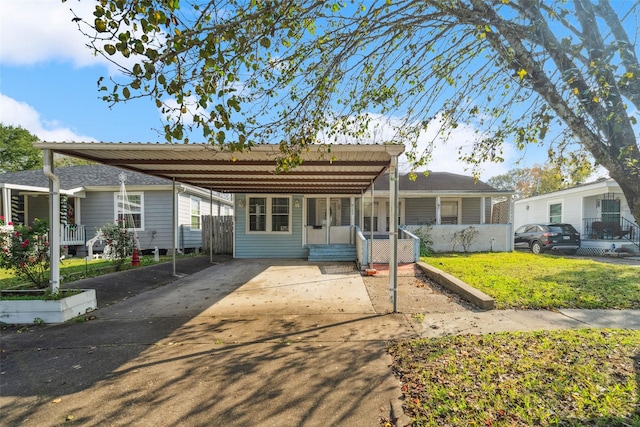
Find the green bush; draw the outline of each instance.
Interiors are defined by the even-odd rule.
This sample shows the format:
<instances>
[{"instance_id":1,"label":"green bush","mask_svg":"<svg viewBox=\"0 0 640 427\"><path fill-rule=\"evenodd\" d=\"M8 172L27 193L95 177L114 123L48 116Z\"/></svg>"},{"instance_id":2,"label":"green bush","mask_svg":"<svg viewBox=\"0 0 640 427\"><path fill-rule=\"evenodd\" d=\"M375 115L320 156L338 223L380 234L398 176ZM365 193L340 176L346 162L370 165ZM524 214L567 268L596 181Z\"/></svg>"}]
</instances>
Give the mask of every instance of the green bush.
<instances>
[{"instance_id":1,"label":"green bush","mask_svg":"<svg viewBox=\"0 0 640 427\"><path fill-rule=\"evenodd\" d=\"M126 259L131 256L136 245L136 240L135 233L127 229L123 220L119 220L115 223L105 223L98 231L106 245L104 253L106 257L112 261L116 271L120 271Z\"/></svg>"}]
</instances>

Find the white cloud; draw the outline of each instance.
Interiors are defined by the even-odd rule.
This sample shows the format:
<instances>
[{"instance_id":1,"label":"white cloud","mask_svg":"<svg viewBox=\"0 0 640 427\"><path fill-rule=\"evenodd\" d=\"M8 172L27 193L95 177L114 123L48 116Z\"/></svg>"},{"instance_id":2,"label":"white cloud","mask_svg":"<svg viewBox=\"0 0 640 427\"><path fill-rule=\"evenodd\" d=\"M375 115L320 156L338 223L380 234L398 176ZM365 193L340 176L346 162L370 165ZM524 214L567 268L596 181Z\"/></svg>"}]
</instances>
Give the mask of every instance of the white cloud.
<instances>
[{"instance_id":1,"label":"white cloud","mask_svg":"<svg viewBox=\"0 0 640 427\"><path fill-rule=\"evenodd\" d=\"M446 142L441 137L437 126L428 128L427 132L422 132L417 141L416 153L421 156L429 147L433 140L433 149L431 153L431 160L421 171L428 170L436 172L449 172L464 175L472 175L474 166L460 160L459 148L465 154L470 153L473 148L473 142L477 137L475 129L469 126L461 125L452 130ZM378 115L370 115L371 119L368 126L369 138L358 139L347 137L340 138L339 143L382 143L398 140L395 128L402 125L401 119L391 119ZM517 149L512 145L508 144L503 147L502 157L506 160L501 163L484 162L477 166L480 179L484 181L493 176L506 173L513 165ZM409 163L404 153L399 160L399 166L402 172L407 172L411 169ZM410 145L405 143L406 151L411 149Z\"/></svg>"},{"instance_id":2,"label":"white cloud","mask_svg":"<svg viewBox=\"0 0 640 427\"><path fill-rule=\"evenodd\" d=\"M69 142L70 141L95 142L95 138L79 134L59 123L55 121L47 121L31 106L26 103L17 101L0 93L0 123L7 126L19 126L25 129L43 141Z\"/></svg>"},{"instance_id":3,"label":"white cloud","mask_svg":"<svg viewBox=\"0 0 640 427\"><path fill-rule=\"evenodd\" d=\"M63 3L59 0L1 0L0 5L0 39L2 43L0 51L0 62L5 64L18 65L28 65L46 61L69 61L78 66L85 66L99 63L106 64L104 59L94 56L86 46L86 39L78 30L76 24L71 20L74 16L70 9L80 16L92 22L92 14L96 1L70 1Z\"/></svg>"}]
</instances>

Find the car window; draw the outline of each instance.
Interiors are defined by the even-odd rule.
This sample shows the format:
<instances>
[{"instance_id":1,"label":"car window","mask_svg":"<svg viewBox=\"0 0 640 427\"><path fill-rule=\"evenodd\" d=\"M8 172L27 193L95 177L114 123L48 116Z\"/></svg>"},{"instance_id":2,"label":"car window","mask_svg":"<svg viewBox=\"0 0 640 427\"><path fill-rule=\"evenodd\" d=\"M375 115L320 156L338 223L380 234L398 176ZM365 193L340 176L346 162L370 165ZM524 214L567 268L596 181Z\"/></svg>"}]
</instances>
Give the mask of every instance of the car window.
<instances>
[{"instance_id":1,"label":"car window","mask_svg":"<svg viewBox=\"0 0 640 427\"><path fill-rule=\"evenodd\" d=\"M536 225L532 225L528 227L526 231L527 233L531 233L539 231L539 227Z\"/></svg>"},{"instance_id":2,"label":"car window","mask_svg":"<svg viewBox=\"0 0 640 427\"><path fill-rule=\"evenodd\" d=\"M528 227L525 225L524 225L520 227L514 232L519 234L521 233L524 233L526 228Z\"/></svg>"},{"instance_id":3,"label":"car window","mask_svg":"<svg viewBox=\"0 0 640 427\"><path fill-rule=\"evenodd\" d=\"M558 224L560 225L556 225L548 227L552 230L552 231L566 234L569 233L575 233L577 232L573 226L569 224Z\"/></svg>"}]
</instances>

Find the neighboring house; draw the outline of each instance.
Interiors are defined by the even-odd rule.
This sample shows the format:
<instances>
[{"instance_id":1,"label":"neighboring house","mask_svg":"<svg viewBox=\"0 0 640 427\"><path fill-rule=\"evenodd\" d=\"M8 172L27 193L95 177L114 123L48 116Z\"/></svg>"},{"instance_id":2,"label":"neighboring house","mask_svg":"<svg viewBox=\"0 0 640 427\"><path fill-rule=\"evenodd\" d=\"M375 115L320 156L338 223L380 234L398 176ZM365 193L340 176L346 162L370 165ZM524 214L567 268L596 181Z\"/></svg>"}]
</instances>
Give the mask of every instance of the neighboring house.
<instances>
[{"instance_id":1,"label":"neighboring house","mask_svg":"<svg viewBox=\"0 0 640 427\"><path fill-rule=\"evenodd\" d=\"M172 242L173 183L169 180L105 165L87 165L57 168L54 172L61 180L62 244L79 255L86 254L85 243L94 237L99 227L125 214L134 220L141 250L157 248L167 251L173 247L188 252L200 249L202 242L202 216L221 216L233 214L233 199L231 195L214 192L190 185L176 183L177 199L177 226L175 242ZM15 223L30 224L36 218L49 219L49 181L42 170L30 170L0 174L1 214ZM125 178L125 189L129 204L123 204L120 190L121 176Z\"/></svg>"},{"instance_id":2,"label":"neighboring house","mask_svg":"<svg viewBox=\"0 0 640 427\"><path fill-rule=\"evenodd\" d=\"M389 177L385 173L374 182L372 203L370 190L361 196L332 194L236 194L235 256L239 258L268 257L323 259L313 251L325 245L340 245L353 247L352 255L360 251L360 239L369 239L373 231L374 241L372 254L374 262L382 262L388 255L389 222ZM415 234L428 233L433 241L433 249L437 251L463 250L462 246L453 244L454 234L472 227L478 232L468 251L512 251L512 224L491 224L493 201L511 196L512 192L501 191L470 177L450 173L432 172L426 176L420 172L413 181L406 175L399 175L399 200L398 221L400 228ZM399 262L410 262L416 259L415 242L410 233L400 231ZM348 259L351 255L344 248L345 254L328 253L326 259Z\"/></svg>"},{"instance_id":3,"label":"neighboring house","mask_svg":"<svg viewBox=\"0 0 640 427\"><path fill-rule=\"evenodd\" d=\"M607 250L625 248L630 251L637 252L640 248L640 230L634 220L625 197L619 185L612 179L601 179L596 182L585 184L554 192L519 200L514 203L514 228L530 223L542 223L555 222L570 223L581 233L582 245L577 253L585 255L603 255Z\"/></svg>"}]
</instances>

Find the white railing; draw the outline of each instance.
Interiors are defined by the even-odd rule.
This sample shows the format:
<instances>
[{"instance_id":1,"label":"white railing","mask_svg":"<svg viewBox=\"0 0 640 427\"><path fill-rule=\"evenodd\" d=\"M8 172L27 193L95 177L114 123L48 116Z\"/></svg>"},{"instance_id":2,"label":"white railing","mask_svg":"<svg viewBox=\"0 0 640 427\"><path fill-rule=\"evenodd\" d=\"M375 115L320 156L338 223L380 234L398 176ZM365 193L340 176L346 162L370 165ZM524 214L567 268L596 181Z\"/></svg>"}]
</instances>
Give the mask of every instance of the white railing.
<instances>
[{"instance_id":1,"label":"white railing","mask_svg":"<svg viewBox=\"0 0 640 427\"><path fill-rule=\"evenodd\" d=\"M356 238L357 260L358 264L361 269L367 268L370 262L375 263L385 264L389 263L391 244L390 240L386 237L379 236L372 240L364 235L359 227L355 226ZM399 229L400 238L397 243L397 263L409 263L419 261L419 249L420 241L418 237L403 229Z\"/></svg>"},{"instance_id":2,"label":"white railing","mask_svg":"<svg viewBox=\"0 0 640 427\"><path fill-rule=\"evenodd\" d=\"M368 241L363 234L359 226L355 226L355 235L357 254L357 263L359 268L363 270L368 267L369 259L368 261L369 252L368 245Z\"/></svg>"},{"instance_id":3,"label":"white railing","mask_svg":"<svg viewBox=\"0 0 640 427\"><path fill-rule=\"evenodd\" d=\"M413 245L413 255L414 259L413 262L420 262L420 238L413 234L409 231L399 227L399 239L406 240L410 240Z\"/></svg>"},{"instance_id":4,"label":"white railing","mask_svg":"<svg viewBox=\"0 0 640 427\"><path fill-rule=\"evenodd\" d=\"M61 225L61 245L85 245L85 225L69 224Z\"/></svg>"}]
</instances>

